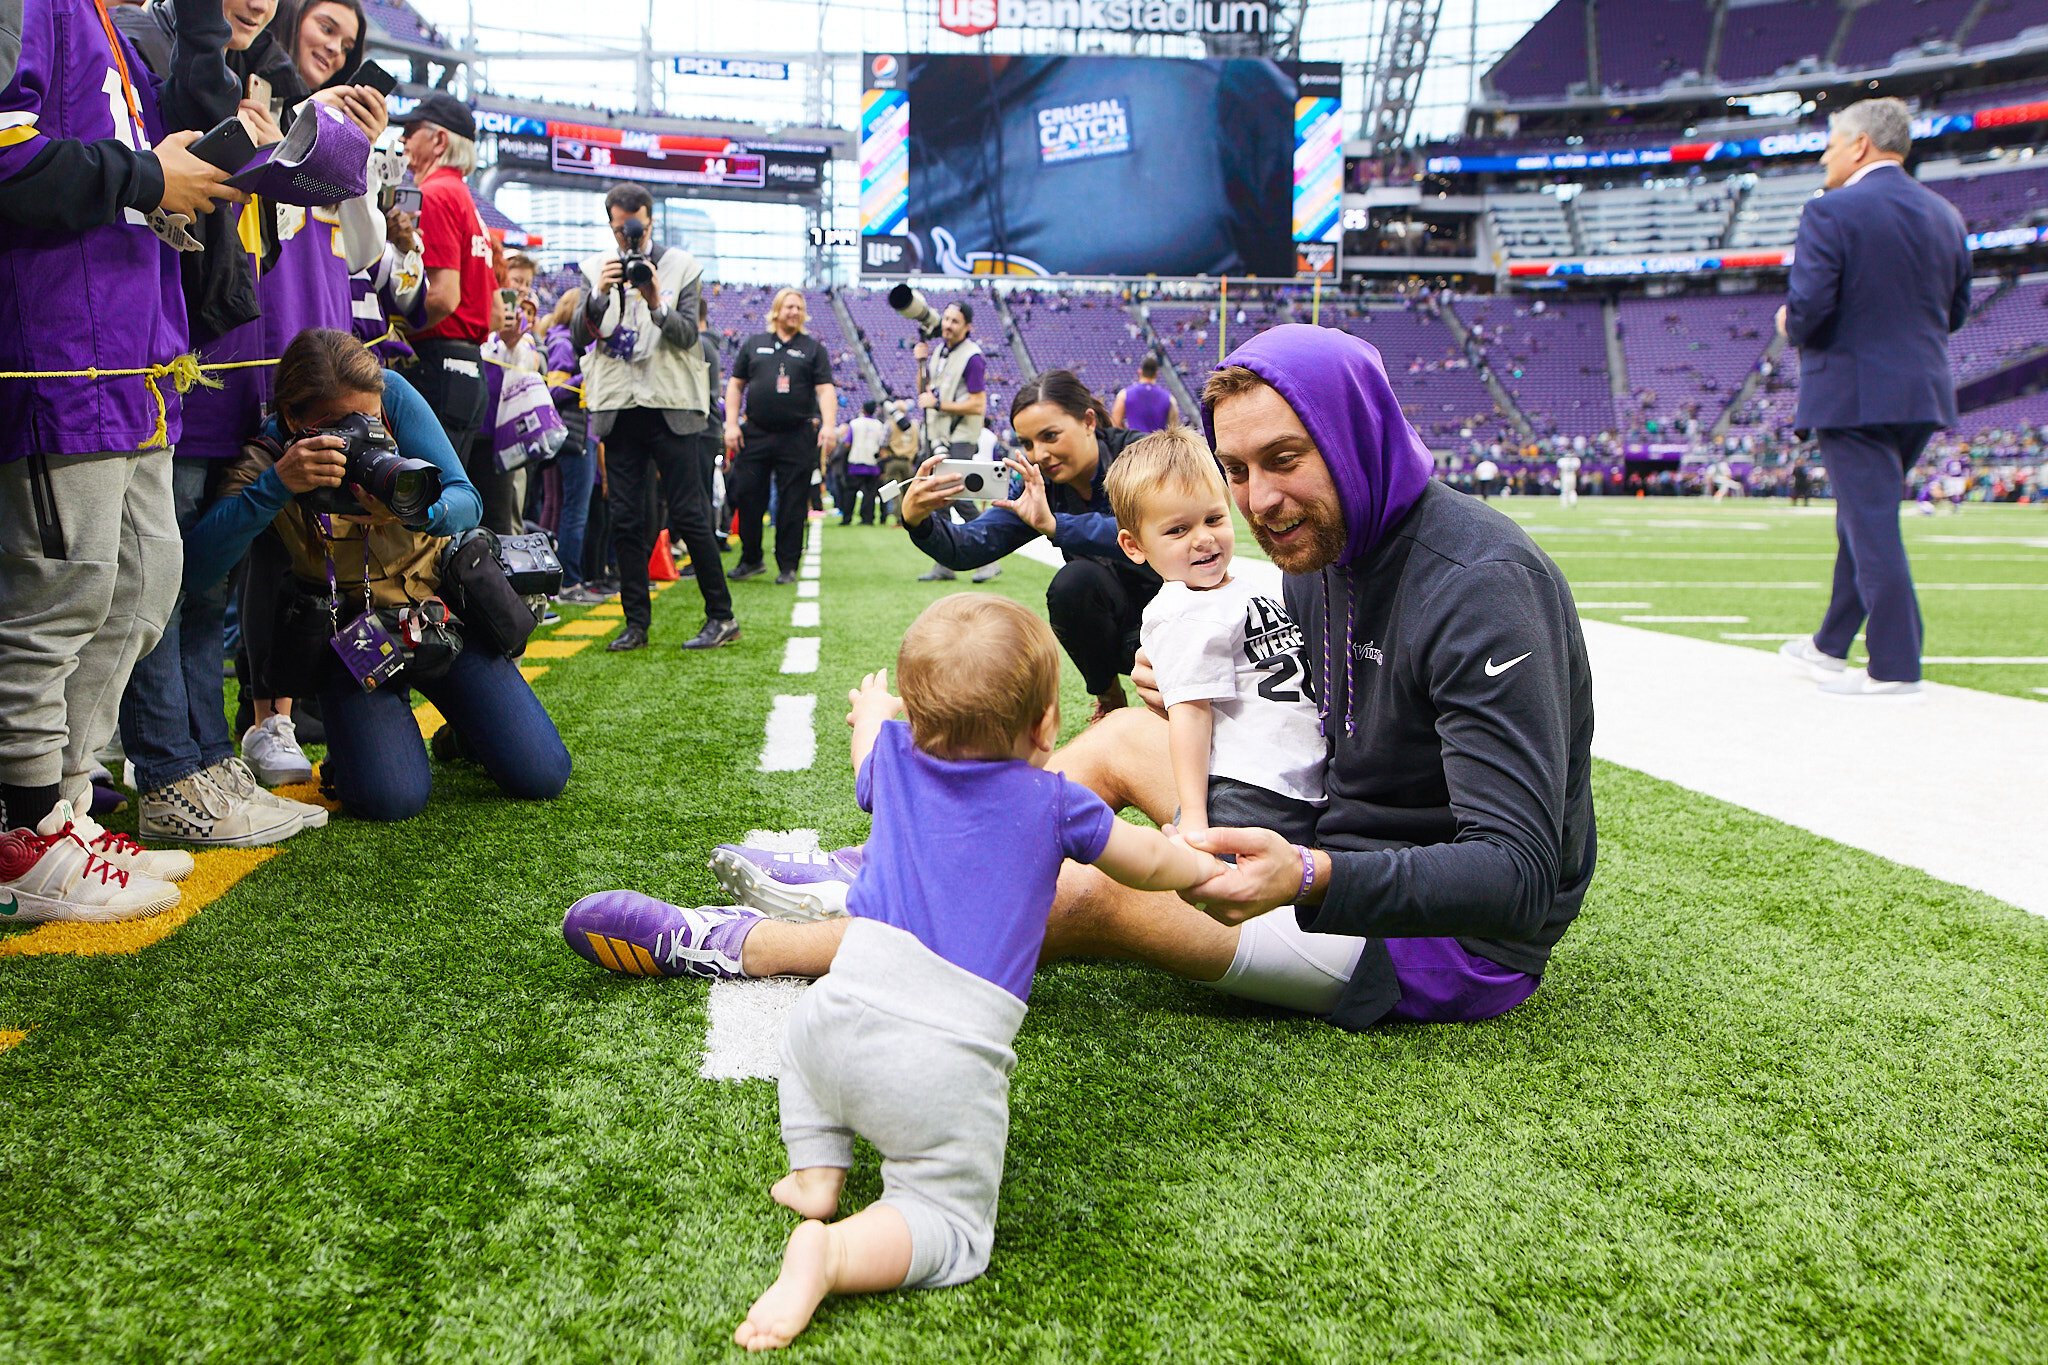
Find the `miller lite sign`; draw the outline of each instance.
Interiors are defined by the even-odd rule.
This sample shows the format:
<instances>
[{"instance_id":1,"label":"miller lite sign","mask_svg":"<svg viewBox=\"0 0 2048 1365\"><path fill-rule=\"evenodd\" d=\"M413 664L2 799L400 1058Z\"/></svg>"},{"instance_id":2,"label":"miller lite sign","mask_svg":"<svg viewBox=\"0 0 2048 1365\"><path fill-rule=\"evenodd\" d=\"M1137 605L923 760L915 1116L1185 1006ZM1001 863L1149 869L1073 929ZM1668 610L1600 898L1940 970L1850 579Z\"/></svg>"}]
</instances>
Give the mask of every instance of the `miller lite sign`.
<instances>
[{"instance_id":1,"label":"miller lite sign","mask_svg":"<svg viewBox=\"0 0 2048 1365\"><path fill-rule=\"evenodd\" d=\"M998 13L996 0L939 0L939 23L942 28L963 36L972 37L987 32L996 26Z\"/></svg>"}]
</instances>

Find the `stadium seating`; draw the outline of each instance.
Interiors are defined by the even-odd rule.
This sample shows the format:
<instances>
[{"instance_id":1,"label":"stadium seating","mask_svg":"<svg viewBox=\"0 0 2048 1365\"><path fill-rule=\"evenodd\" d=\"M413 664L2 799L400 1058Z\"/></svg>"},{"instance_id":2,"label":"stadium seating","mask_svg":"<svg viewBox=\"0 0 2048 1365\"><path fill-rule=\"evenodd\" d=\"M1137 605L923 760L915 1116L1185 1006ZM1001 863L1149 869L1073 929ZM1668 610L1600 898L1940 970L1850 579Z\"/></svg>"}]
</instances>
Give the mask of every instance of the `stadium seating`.
<instances>
[{"instance_id":1,"label":"stadium seating","mask_svg":"<svg viewBox=\"0 0 2048 1365\"><path fill-rule=\"evenodd\" d=\"M1873 0L1854 10L1835 64L1843 70L1865 70L1888 66L1896 55L1913 51L1923 44L1949 42L1974 5L1976 0Z\"/></svg>"},{"instance_id":2,"label":"stadium seating","mask_svg":"<svg viewBox=\"0 0 2048 1365\"><path fill-rule=\"evenodd\" d=\"M2023 429L2039 431L2048 428L2048 392L2041 392L2008 400L1963 414L1952 434L1973 438L1977 433L1994 430L2012 432Z\"/></svg>"},{"instance_id":3,"label":"stadium seating","mask_svg":"<svg viewBox=\"0 0 2048 1365\"><path fill-rule=\"evenodd\" d=\"M1198 395L1209 373L1216 368L1219 338L1211 304L1169 304L1155 302L1149 305L1148 316L1163 348L1163 353L1178 369L1191 394ZM1274 325L1286 321L1287 317L1268 301L1246 302L1247 321L1242 326L1232 321L1224 339L1233 346Z\"/></svg>"},{"instance_id":4,"label":"stadium seating","mask_svg":"<svg viewBox=\"0 0 2048 1365\"><path fill-rule=\"evenodd\" d=\"M1136 366L1150 348L1136 322L1114 296L1040 296L1020 292L1009 296L1009 306L1032 360L1040 371L1057 368L1071 370L1108 405L1117 391L1135 378Z\"/></svg>"},{"instance_id":5,"label":"stadium seating","mask_svg":"<svg viewBox=\"0 0 2048 1365\"><path fill-rule=\"evenodd\" d=\"M1926 182L1929 187L1957 206L1970 232L1983 232L2020 224L2037 210L2048 208L2048 166L2029 166L2021 169L1985 168L1983 172L1962 177Z\"/></svg>"},{"instance_id":6,"label":"stadium seating","mask_svg":"<svg viewBox=\"0 0 2048 1365\"><path fill-rule=\"evenodd\" d=\"M1613 92L1655 91L1684 73L1701 73L1705 68L1713 11L1700 0L1595 0L1599 78L1603 89Z\"/></svg>"},{"instance_id":7,"label":"stadium seating","mask_svg":"<svg viewBox=\"0 0 2048 1365\"><path fill-rule=\"evenodd\" d=\"M1670 186L1591 190L1581 193L1571 205L1577 216L1586 253L1597 255L1632 255L1700 252L1720 246L1727 226L1733 193L1726 180Z\"/></svg>"},{"instance_id":8,"label":"stadium seating","mask_svg":"<svg viewBox=\"0 0 2048 1365\"><path fill-rule=\"evenodd\" d=\"M1817 58L1828 50L1842 15L1834 0L1780 0L1774 3L1729 9L1724 21L1716 75L1727 83L1742 83L1761 79L1808 58Z\"/></svg>"},{"instance_id":9,"label":"stadium seating","mask_svg":"<svg viewBox=\"0 0 2048 1365\"><path fill-rule=\"evenodd\" d=\"M1822 175L1810 168L1794 172L1758 177L1748 189L1735 213L1735 220L1725 245L1734 249L1790 245L1796 237L1799 215L1804 205L1823 185Z\"/></svg>"},{"instance_id":10,"label":"stadium seating","mask_svg":"<svg viewBox=\"0 0 2048 1365\"><path fill-rule=\"evenodd\" d=\"M1977 49L2012 40L2030 28L2048 26L2048 15L2044 15L2038 0L1990 0L1966 36L1966 49Z\"/></svg>"},{"instance_id":11,"label":"stadium seating","mask_svg":"<svg viewBox=\"0 0 2048 1365\"><path fill-rule=\"evenodd\" d=\"M841 296L855 325L862 333L883 383L894 396L907 397L916 394L916 361L911 348L916 339L916 328L893 311L887 303L887 290L848 288L841 291Z\"/></svg>"},{"instance_id":12,"label":"stadium seating","mask_svg":"<svg viewBox=\"0 0 2048 1365\"><path fill-rule=\"evenodd\" d=\"M1487 211L1492 216L1496 238L1509 257L1540 259L1575 255L1577 251L1569 222L1559 201L1550 194L1491 194L1486 198Z\"/></svg>"},{"instance_id":13,"label":"stadium seating","mask_svg":"<svg viewBox=\"0 0 2048 1365\"><path fill-rule=\"evenodd\" d=\"M1960 385L1993 373L2048 344L2048 279L2017 286L1980 308L1965 326L1949 337L1951 366Z\"/></svg>"},{"instance_id":14,"label":"stadium seating","mask_svg":"<svg viewBox=\"0 0 2048 1365\"><path fill-rule=\"evenodd\" d=\"M393 40L427 47L447 47L446 43L426 21L401 0L365 0L364 9L372 25Z\"/></svg>"},{"instance_id":15,"label":"stadium seating","mask_svg":"<svg viewBox=\"0 0 2048 1365\"><path fill-rule=\"evenodd\" d=\"M1782 292L1725 297L1676 297L1620 300L1617 309L1630 392L1636 397L1627 421L1634 430L1653 419L1664 430L1674 429L1685 417L1697 417L1703 428L1712 426L1756 364L1775 331L1774 314L1785 298Z\"/></svg>"},{"instance_id":16,"label":"stadium seating","mask_svg":"<svg viewBox=\"0 0 2048 1365\"><path fill-rule=\"evenodd\" d=\"M1598 302L1568 302L1534 299L1527 295L1462 297L1452 306L1458 316L1474 333L1493 373L1540 435L1592 436L1617 429L1601 306Z\"/></svg>"},{"instance_id":17,"label":"stadium seating","mask_svg":"<svg viewBox=\"0 0 2048 1365\"><path fill-rule=\"evenodd\" d=\"M1566 95L1572 86L1587 83L1589 73L1584 0L1563 0L1540 18L1485 78L1501 97L1513 101L1530 101Z\"/></svg>"},{"instance_id":18,"label":"stadium seating","mask_svg":"<svg viewBox=\"0 0 2048 1365\"><path fill-rule=\"evenodd\" d=\"M1513 432L1513 426L1501 414L1479 371L1471 366L1445 322L1426 311L1395 306L1325 305L1322 315L1324 325L1336 326L1373 344L1380 352L1391 386L1409 420L1425 439L1440 444L1459 437L1466 429L1487 440Z\"/></svg>"}]
</instances>

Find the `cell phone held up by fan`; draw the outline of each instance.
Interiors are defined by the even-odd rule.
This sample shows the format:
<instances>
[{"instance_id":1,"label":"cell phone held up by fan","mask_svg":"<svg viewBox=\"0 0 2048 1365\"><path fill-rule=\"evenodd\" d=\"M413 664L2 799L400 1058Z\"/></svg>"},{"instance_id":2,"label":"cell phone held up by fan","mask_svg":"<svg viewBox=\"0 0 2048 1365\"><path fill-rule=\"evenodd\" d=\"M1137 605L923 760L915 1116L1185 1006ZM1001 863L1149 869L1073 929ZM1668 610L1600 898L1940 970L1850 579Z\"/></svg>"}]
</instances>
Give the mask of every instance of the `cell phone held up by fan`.
<instances>
[{"instance_id":1,"label":"cell phone held up by fan","mask_svg":"<svg viewBox=\"0 0 2048 1365\"><path fill-rule=\"evenodd\" d=\"M224 120L191 144L189 151L197 158L231 175L240 171L256 156L258 149L245 124L236 116Z\"/></svg>"}]
</instances>

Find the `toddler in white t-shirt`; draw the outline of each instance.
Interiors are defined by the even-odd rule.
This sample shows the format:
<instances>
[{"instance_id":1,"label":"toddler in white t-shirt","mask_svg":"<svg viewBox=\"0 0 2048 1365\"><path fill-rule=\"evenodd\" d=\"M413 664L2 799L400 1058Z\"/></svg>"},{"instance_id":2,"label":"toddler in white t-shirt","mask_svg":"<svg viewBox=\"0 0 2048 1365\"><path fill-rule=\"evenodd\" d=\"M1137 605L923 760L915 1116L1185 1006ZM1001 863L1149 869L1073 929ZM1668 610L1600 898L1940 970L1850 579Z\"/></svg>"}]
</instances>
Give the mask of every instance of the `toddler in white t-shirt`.
<instances>
[{"instance_id":1,"label":"toddler in white t-shirt","mask_svg":"<svg viewBox=\"0 0 2048 1365\"><path fill-rule=\"evenodd\" d=\"M1197 840L1211 827L1269 828L1296 844L1313 844L1317 811L1324 803L1325 742L1321 734L1300 631L1283 607L1281 571L1265 561L1233 562L1234 539L1228 491L1217 461L1190 427L1178 426L1149 435L1117 455L1103 483L1120 528L1119 545L1133 561L1152 566L1166 582L1142 614L1140 638L1168 713L1169 741L1179 812L1174 825L1186 837Z\"/></svg>"}]
</instances>

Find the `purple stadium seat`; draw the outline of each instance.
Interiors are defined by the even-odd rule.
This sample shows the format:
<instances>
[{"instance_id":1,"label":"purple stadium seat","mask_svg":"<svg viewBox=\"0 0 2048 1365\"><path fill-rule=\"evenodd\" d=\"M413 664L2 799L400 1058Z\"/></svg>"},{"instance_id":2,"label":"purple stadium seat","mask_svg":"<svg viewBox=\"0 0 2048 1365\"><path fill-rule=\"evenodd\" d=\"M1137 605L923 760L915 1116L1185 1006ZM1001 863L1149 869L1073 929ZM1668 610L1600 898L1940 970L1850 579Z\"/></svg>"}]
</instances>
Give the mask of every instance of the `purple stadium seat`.
<instances>
[{"instance_id":1,"label":"purple stadium seat","mask_svg":"<svg viewBox=\"0 0 2048 1365\"><path fill-rule=\"evenodd\" d=\"M1971 382L2001 369L2048 344L2048 280L2019 285L1980 311L1949 338L1950 361L1958 384Z\"/></svg>"},{"instance_id":2,"label":"purple stadium seat","mask_svg":"<svg viewBox=\"0 0 2048 1365\"><path fill-rule=\"evenodd\" d=\"M1598 302L1564 302L1534 299L1527 295L1497 295L1461 298L1453 305L1460 319L1473 330L1494 373L1540 435L1592 436L1617 429L1601 310Z\"/></svg>"},{"instance_id":3,"label":"purple stadium seat","mask_svg":"<svg viewBox=\"0 0 2048 1365\"><path fill-rule=\"evenodd\" d=\"M2037 209L2048 208L2048 165L2014 170L1987 170L1983 173L1959 178L1926 182L1929 187L1956 205L1970 231L1982 232L2019 224Z\"/></svg>"},{"instance_id":4,"label":"purple stadium seat","mask_svg":"<svg viewBox=\"0 0 2048 1365\"><path fill-rule=\"evenodd\" d=\"M1572 85L1586 82L1589 77L1584 0L1561 0L1533 25L1487 76L1487 80L1506 101L1529 101L1564 96Z\"/></svg>"},{"instance_id":5,"label":"purple stadium seat","mask_svg":"<svg viewBox=\"0 0 2048 1365\"><path fill-rule=\"evenodd\" d=\"M1775 330L1774 315L1785 296L1774 293L1718 297L1685 297L1620 300L1617 310L1633 403L1623 418L1629 430L1642 431L1646 422L1654 419L1663 430L1677 429L1685 417L1697 417L1703 430L1715 422L1761 357Z\"/></svg>"},{"instance_id":6,"label":"purple stadium seat","mask_svg":"<svg viewBox=\"0 0 2048 1365\"><path fill-rule=\"evenodd\" d=\"M1950 40L1976 0L1873 0L1855 11L1836 63L1844 71L1873 69L1889 65L1894 54L1925 42Z\"/></svg>"},{"instance_id":7,"label":"purple stadium seat","mask_svg":"<svg viewBox=\"0 0 2048 1365\"><path fill-rule=\"evenodd\" d=\"M1976 48L2004 42L2017 37L2028 28L2048 25L2048 15L2044 15L2038 0L1991 0L1967 36L1969 48Z\"/></svg>"},{"instance_id":8,"label":"purple stadium seat","mask_svg":"<svg viewBox=\"0 0 2048 1365\"><path fill-rule=\"evenodd\" d=\"M1655 90L1682 73L1704 71L1712 11L1700 0L1596 0L1596 25L1601 85L1608 90L1633 91Z\"/></svg>"},{"instance_id":9,"label":"purple stadium seat","mask_svg":"<svg viewBox=\"0 0 2048 1365\"><path fill-rule=\"evenodd\" d=\"M1739 83L1764 78L1808 56L1818 58L1826 53L1842 14L1834 0L1782 0L1778 3L1729 10L1724 21L1717 74L1724 82Z\"/></svg>"}]
</instances>

